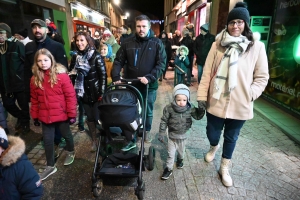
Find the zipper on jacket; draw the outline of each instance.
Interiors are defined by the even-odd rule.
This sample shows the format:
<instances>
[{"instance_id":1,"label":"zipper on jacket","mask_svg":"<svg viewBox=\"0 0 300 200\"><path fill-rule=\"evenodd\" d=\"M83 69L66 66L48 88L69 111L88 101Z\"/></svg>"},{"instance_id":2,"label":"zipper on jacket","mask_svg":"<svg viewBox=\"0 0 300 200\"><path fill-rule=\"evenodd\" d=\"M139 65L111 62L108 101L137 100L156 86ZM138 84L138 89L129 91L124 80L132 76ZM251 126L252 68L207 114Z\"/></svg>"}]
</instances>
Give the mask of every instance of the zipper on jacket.
<instances>
[{"instance_id":1,"label":"zipper on jacket","mask_svg":"<svg viewBox=\"0 0 300 200\"><path fill-rule=\"evenodd\" d=\"M137 63L138 53L138 49L136 49L135 56L134 65L136 68Z\"/></svg>"}]
</instances>

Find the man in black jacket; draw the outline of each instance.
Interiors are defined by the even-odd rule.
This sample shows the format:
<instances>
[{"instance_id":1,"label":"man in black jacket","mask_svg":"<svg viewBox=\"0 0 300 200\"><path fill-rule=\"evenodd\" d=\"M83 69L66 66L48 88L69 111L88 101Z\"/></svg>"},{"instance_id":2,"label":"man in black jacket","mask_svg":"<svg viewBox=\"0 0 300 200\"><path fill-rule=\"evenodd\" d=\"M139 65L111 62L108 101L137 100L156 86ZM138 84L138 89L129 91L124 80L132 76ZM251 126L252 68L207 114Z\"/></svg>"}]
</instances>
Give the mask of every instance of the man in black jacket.
<instances>
[{"instance_id":1,"label":"man in black jacket","mask_svg":"<svg viewBox=\"0 0 300 200\"><path fill-rule=\"evenodd\" d=\"M182 33L183 38L182 39L180 42L180 45L182 45L186 46L189 50L188 58L190 63L188 67L187 68L187 80L186 84L187 86L191 86L192 85L191 82L192 73L193 63L194 54L193 49L193 45L194 41L193 40L190 36L189 31L187 28L183 28Z\"/></svg>"},{"instance_id":2,"label":"man in black jacket","mask_svg":"<svg viewBox=\"0 0 300 200\"><path fill-rule=\"evenodd\" d=\"M51 39L47 36L48 28L46 24L43 20L39 19L36 19L31 22L31 26L34 37L34 40L26 45L25 48L25 64L24 71L25 85L25 89L27 96L27 101L30 101L30 80L32 76L32 67L34 63L34 57L36 52L40 49L44 48L50 51L51 53L54 57L57 63L59 63L63 65L67 68L68 68L68 61L66 55L66 53L62 44ZM59 144L61 141L61 135L58 128L56 128L55 133L55 143L59 148ZM57 153L55 157L59 157L58 151L55 153Z\"/></svg>"},{"instance_id":3,"label":"man in black jacket","mask_svg":"<svg viewBox=\"0 0 300 200\"><path fill-rule=\"evenodd\" d=\"M154 37L154 32L150 29L151 25L150 20L146 15L141 15L136 17L136 33L134 37L131 37L123 41L114 61L112 72L112 79L114 83L120 83L120 73L122 68L124 67L124 74L123 78L132 79L140 79L140 82L145 85L149 83L148 98L148 104L146 114L146 127L144 127L146 131L146 142L151 142L150 132L152 123L153 115L153 109L154 103L156 99L156 93L158 86L158 79L161 75L166 66L166 54L164 46L161 40ZM144 98L145 98L146 94L144 87L139 88ZM135 144L129 144L128 148L123 148L125 151L135 147Z\"/></svg>"},{"instance_id":4,"label":"man in black jacket","mask_svg":"<svg viewBox=\"0 0 300 200\"><path fill-rule=\"evenodd\" d=\"M200 83L203 71L203 67L205 63L205 61L210 50L212 44L215 40L215 36L209 33L209 31L208 24L205 24L200 27L201 34L196 37L193 48L196 55L196 61L198 69L198 83Z\"/></svg>"},{"instance_id":5,"label":"man in black jacket","mask_svg":"<svg viewBox=\"0 0 300 200\"><path fill-rule=\"evenodd\" d=\"M11 30L9 26L4 23L0 23L0 91L3 105L8 112L14 117L18 119L16 126L15 125L16 130L21 131L22 134L26 134L30 131L29 120L30 122L29 110L29 106L28 102L25 97L24 76L24 58L25 56L24 45L20 42L14 39L11 39ZM19 106L15 105L17 100Z\"/></svg>"}]
</instances>

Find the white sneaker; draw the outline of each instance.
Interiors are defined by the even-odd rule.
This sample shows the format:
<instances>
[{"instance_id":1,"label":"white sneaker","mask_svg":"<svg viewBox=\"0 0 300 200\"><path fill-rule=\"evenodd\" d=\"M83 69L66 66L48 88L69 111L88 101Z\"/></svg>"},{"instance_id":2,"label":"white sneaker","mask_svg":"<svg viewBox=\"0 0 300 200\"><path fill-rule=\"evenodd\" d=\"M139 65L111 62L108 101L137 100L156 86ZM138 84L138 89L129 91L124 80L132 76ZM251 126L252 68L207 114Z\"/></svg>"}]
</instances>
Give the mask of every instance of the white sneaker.
<instances>
[{"instance_id":1,"label":"white sneaker","mask_svg":"<svg viewBox=\"0 0 300 200\"><path fill-rule=\"evenodd\" d=\"M215 154L220 147L220 144L216 145L218 146L210 146L210 149L205 156L205 160L206 162L210 162L215 158Z\"/></svg>"},{"instance_id":2,"label":"white sneaker","mask_svg":"<svg viewBox=\"0 0 300 200\"><path fill-rule=\"evenodd\" d=\"M75 151L69 152L67 150L67 155L65 159L64 164L65 166L68 165L72 164L74 160L75 156Z\"/></svg>"}]
</instances>

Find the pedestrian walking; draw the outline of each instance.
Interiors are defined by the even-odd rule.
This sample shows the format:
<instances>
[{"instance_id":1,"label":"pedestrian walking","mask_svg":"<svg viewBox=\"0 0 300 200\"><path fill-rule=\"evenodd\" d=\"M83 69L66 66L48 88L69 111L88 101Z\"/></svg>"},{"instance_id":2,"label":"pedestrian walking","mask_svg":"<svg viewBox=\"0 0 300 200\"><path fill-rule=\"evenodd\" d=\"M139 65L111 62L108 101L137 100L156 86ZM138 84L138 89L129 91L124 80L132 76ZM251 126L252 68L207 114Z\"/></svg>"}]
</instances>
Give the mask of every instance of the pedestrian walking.
<instances>
[{"instance_id":1,"label":"pedestrian walking","mask_svg":"<svg viewBox=\"0 0 300 200\"><path fill-rule=\"evenodd\" d=\"M115 84L121 83L120 78L121 80L120 73L122 68L124 68L124 78L131 79L135 79L139 78L141 83L145 85L149 84L147 104L146 117L146 127L144 127L146 136L144 141L150 143L152 139L151 138L150 132L152 124L153 114L153 109L154 103L156 99L156 93L158 86L158 79L161 75L166 66L166 55L164 47L161 40L154 37L154 32L150 29L151 25L150 19L145 15L140 15L135 18L136 24L136 32L135 36L130 37L121 43L121 47L118 51L116 57L114 61L112 73L112 79ZM138 87L145 100L146 94L145 87ZM130 142L127 149L137 144L131 143Z\"/></svg>"},{"instance_id":2,"label":"pedestrian walking","mask_svg":"<svg viewBox=\"0 0 300 200\"><path fill-rule=\"evenodd\" d=\"M220 146L219 142L222 129L224 138L221 164L219 172L222 179L222 183L226 186L232 186L233 182L229 172L232 155L241 129L246 121L253 118L253 101L257 99L262 93L267 85L269 76L268 71L268 65L265 47L263 43L255 39L253 34L249 27L250 17L246 4L239 1L229 13L227 19L227 26L216 38L216 42L213 43L206 60L203 73L197 94L198 107L207 110L207 136L211 146L205 157L206 162L211 162Z\"/></svg>"},{"instance_id":3,"label":"pedestrian walking","mask_svg":"<svg viewBox=\"0 0 300 200\"><path fill-rule=\"evenodd\" d=\"M31 99L31 107L30 111L31 115L34 120L34 126L40 126L40 122L42 122L42 132L47 164L47 166L44 171L40 174L41 179L44 180L57 171L54 158L54 145L55 129L57 126L66 142L66 148L67 155L64 162L64 165L69 165L73 163L75 156L74 143L72 134L70 128L70 124L76 123L76 96L74 88L68 75L67 70L64 66L56 62L52 54L46 49L43 48L38 50L35 56L35 60L32 71L33 71L33 76L30 83Z\"/></svg>"},{"instance_id":4,"label":"pedestrian walking","mask_svg":"<svg viewBox=\"0 0 300 200\"><path fill-rule=\"evenodd\" d=\"M179 84L174 87L173 92L173 102L164 107L162 116L159 128L159 133L158 140L163 143L165 142L164 137L168 127L168 145L167 143L168 156L165 168L161 178L164 180L166 180L172 175L175 158L177 151L177 158L176 165L178 169L182 169L184 165L183 161L185 153L185 142L187 138L187 134L192 125L192 117L199 120L203 117L205 111L197 109L190 103L190 90L185 84Z\"/></svg>"},{"instance_id":5,"label":"pedestrian walking","mask_svg":"<svg viewBox=\"0 0 300 200\"><path fill-rule=\"evenodd\" d=\"M172 50L171 44L167 37L167 33L163 31L159 36L159 40L160 38L165 48L165 50L167 57L167 63L171 60ZM159 78L159 81L162 81L162 78L166 80L166 79L165 75L168 67L168 64L166 64L166 68L164 69L162 77Z\"/></svg>"},{"instance_id":6,"label":"pedestrian walking","mask_svg":"<svg viewBox=\"0 0 300 200\"><path fill-rule=\"evenodd\" d=\"M185 82L185 76L187 72L187 68L189 67L190 63L188 57L189 51L187 47L183 45L181 45L176 51L176 57L174 62L177 67L175 67L175 73L174 86L176 86L178 84L184 84Z\"/></svg>"},{"instance_id":7,"label":"pedestrian walking","mask_svg":"<svg viewBox=\"0 0 300 200\"><path fill-rule=\"evenodd\" d=\"M6 136L4 129L0 128L0 200L17 199L21 199L40 200L43 195L43 191L42 182L38 174L35 170L31 162L30 162L25 154L25 144L23 140L19 137L11 136Z\"/></svg>"},{"instance_id":8,"label":"pedestrian walking","mask_svg":"<svg viewBox=\"0 0 300 200\"><path fill-rule=\"evenodd\" d=\"M90 135L92 142L91 148L91 152L95 152L97 148L97 139L96 135L97 133L96 124L98 124L99 116L98 102L101 101L103 95L106 88L106 72L105 63L99 52L95 48L93 40L86 32L78 32L75 37L77 55L72 57L71 65L69 66L71 71L74 67L77 72L77 76L75 80L75 85L74 85L77 96L82 103L87 117L86 122L88 126Z\"/></svg>"},{"instance_id":9,"label":"pedestrian walking","mask_svg":"<svg viewBox=\"0 0 300 200\"><path fill-rule=\"evenodd\" d=\"M20 42L16 40L9 40L11 37L11 29L8 25L4 23L0 23L0 91L3 105L7 112L11 114L13 117L17 118L17 122L15 126L16 131L21 134L26 134L30 132L30 125L29 104L26 99L24 75L24 58L25 56L24 45Z\"/></svg>"},{"instance_id":10,"label":"pedestrian walking","mask_svg":"<svg viewBox=\"0 0 300 200\"><path fill-rule=\"evenodd\" d=\"M200 27L200 31L201 33L197 36L193 45L193 49L195 54L196 54L196 60L198 71L198 83L199 85L202 75L203 71L203 67L208 54L212 44L215 40L215 36L209 33L209 25L207 24L205 24Z\"/></svg>"}]
</instances>

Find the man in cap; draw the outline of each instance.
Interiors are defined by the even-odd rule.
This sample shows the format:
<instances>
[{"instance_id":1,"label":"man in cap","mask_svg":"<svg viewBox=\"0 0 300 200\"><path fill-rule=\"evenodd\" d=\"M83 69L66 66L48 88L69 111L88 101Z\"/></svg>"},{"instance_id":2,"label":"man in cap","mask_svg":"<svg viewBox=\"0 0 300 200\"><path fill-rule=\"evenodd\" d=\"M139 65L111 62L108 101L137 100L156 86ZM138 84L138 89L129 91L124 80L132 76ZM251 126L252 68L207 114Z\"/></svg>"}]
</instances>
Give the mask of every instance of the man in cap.
<instances>
[{"instance_id":1,"label":"man in cap","mask_svg":"<svg viewBox=\"0 0 300 200\"><path fill-rule=\"evenodd\" d=\"M25 89L27 96L27 101L30 101L30 79L32 76L32 65L33 67L35 53L40 49L44 48L50 51L51 53L54 57L57 63L59 63L63 65L67 68L68 68L68 63L66 55L66 53L62 44L53 40L48 36L47 37L48 29L47 25L43 20L39 19L36 19L31 22L31 26L34 37L34 41L31 42L26 45L25 50L26 57L25 58L25 70L24 68L25 74L24 73L25 83ZM58 128L56 128L55 137L55 141L54 141L57 146L56 148L57 150L61 141L61 135ZM56 158L59 156L58 151L56 151Z\"/></svg>"},{"instance_id":2,"label":"man in cap","mask_svg":"<svg viewBox=\"0 0 300 200\"><path fill-rule=\"evenodd\" d=\"M33 40L30 40L28 36L28 32L27 28L23 29L22 29L15 33L14 36L16 38L22 43L24 44L24 46L28 43L32 41Z\"/></svg>"},{"instance_id":3,"label":"man in cap","mask_svg":"<svg viewBox=\"0 0 300 200\"><path fill-rule=\"evenodd\" d=\"M209 24L205 24L200 27L200 30L201 32L196 38L193 46L194 52L196 55L196 60L198 71L198 83L200 83L203 71L203 67L204 65L208 54L213 42L215 41L215 36L209 33Z\"/></svg>"},{"instance_id":4,"label":"man in cap","mask_svg":"<svg viewBox=\"0 0 300 200\"><path fill-rule=\"evenodd\" d=\"M43 189L41 181L39 176L31 163L25 154L25 143L20 137L10 136L7 137L4 130L0 127L0 170L1 174L0 179L0 199L22 199L39 200L43 195Z\"/></svg>"},{"instance_id":5,"label":"man in cap","mask_svg":"<svg viewBox=\"0 0 300 200\"><path fill-rule=\"evenodd\" d=\"M18 119L17 123L15 128L23 134L27 134L30 130L29 123L30 119L29 112L29 106L28 102L25 97L24 76L24 58L25 56L24 45L20 42L16 40L12 41L8 39L11 38L11 29L8 25L4 23L0 23L0 91L3 105L8 112L14 117ZM15 105L17 100L19 106Z\"/></svg>"}]
</instances>

